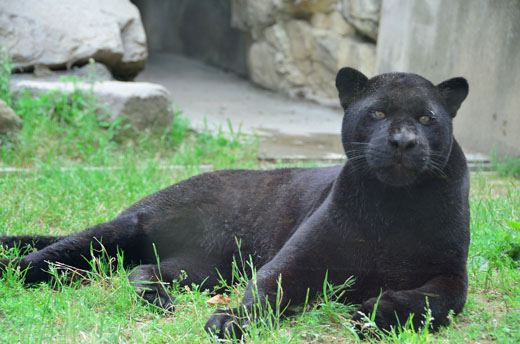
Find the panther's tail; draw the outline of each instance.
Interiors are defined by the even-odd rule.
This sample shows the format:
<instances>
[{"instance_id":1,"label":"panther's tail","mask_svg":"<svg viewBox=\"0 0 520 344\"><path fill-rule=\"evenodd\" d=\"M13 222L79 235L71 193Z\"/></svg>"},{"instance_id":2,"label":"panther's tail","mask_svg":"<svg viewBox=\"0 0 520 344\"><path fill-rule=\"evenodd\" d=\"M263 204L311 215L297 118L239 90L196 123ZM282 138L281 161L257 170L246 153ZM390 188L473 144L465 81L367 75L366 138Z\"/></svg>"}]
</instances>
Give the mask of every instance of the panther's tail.
<instances>
[{"instance_id":1,"label":"panther's tail","mask_svg":"<svg viewBox=\"0 0 520 344\"><path fill-rule=\"evenodd\" d=\"M59 241L65 238L67 236L56 236L34 235L23 235L19 236L0 236L0 245L7 249L17 246L15 247L23 248L27 246L30 246L39 250L43 248Z\"/></svg>"}]
</instances>

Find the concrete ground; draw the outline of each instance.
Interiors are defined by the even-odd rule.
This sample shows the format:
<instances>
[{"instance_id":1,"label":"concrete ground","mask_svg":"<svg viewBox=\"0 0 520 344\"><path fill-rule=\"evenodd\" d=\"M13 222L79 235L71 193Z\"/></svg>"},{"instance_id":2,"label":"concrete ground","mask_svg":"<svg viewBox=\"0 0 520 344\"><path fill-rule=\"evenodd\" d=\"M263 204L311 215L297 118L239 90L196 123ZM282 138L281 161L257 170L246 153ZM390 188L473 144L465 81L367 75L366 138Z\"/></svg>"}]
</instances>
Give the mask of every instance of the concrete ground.
<instances>
[{"instance_id":1,"label":"concrete ground","mask_svg":"<svg viewBox=\"0 0 520 344\"><path fill-rule=\"evenodd\" d=\"M152 54L148 60L146 68L135 80L161 84L168 89L171 95L171 100L190 120L195 130L203 128L205 118L210 129L222 128L228 130L228 119L235 130L239 128L246 133L256 133L261 136L260 156L269 159L289 158L294 159L325 159L330 160L343 159L344 155L340 140L340 134L342 111L340 107L332 108L301 99L292 98L263 89L242 78L196 61L172 54Z\"/></svg>"}]
</instances>

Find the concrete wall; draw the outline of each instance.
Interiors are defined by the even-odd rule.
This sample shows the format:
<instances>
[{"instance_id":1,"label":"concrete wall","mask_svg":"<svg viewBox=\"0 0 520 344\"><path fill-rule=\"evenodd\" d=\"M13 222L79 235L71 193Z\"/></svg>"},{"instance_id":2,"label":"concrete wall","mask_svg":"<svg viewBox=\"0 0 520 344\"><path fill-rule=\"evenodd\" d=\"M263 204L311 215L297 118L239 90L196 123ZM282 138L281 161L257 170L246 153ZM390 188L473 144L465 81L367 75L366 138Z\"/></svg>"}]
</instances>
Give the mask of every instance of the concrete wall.
<instances>
[{"instance_id":1,"label":"concrete wall","mask_svg":"<svg viewBox=\"0 0 520 344\"><path fill-rule=\"evenodd\" d=\"M470 92L455 121L455 136L467 151L488 153L493 149L500 155L520 156L520 0L383 0L378 40L376 72L402 71L418 73L437 83L455 76L463 76L469 80Z\"/></svg>"},{"instance_id":2,"label":"concrete wall","mask_svg":"<svg viewBox=\"0 0 520 344\"><path fill-rule=\"evenodd\" d=\"M241 75L247 75L246 55L247 49L247 35L230 27L231 19L231 0L131 0L139 9L147 36L148 48L150 52L169 52L190 57L226 70L229 70Z\"/></svg>"}]
</instances>

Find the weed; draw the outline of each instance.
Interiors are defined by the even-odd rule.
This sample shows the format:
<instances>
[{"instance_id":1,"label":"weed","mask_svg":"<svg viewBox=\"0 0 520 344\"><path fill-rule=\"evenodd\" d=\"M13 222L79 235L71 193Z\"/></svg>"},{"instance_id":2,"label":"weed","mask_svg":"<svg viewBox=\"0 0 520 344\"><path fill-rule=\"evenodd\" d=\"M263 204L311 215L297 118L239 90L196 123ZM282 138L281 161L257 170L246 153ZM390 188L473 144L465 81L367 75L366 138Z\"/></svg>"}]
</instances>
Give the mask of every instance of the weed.
<instances>
[{"instance_id":1,"label":"weed","mask_svg":"<svg viewBox=\"0 0 520 344\"><path fill-rule=\"evenodd\" d=\"M49 91L38 96L34 96L25 92L18 97L14 105L15 112L22 118L23 126L18 136L16 145L8 147L1 146L1 157L4 164L18 166L30 165L37 161L49 162L54 160L65 159L72 161L86 161L103 165L107 157L115 148L114 140L121 123L121 119L108 123L98 118L97 103L93 95L84 92L76 88L71 92Z\"/></svg>"},{"instance_id":2,"label":"weed","mask_svg":"<svg viewBox=\"0 0 520 344\"><path fill-rule=\"evenodd\" d=\"M10 81L10 77L12 66L11 60L7 51L4 47L0 46L0 99L4 100L7 104L7 105L11 106L12 100L9 88Z\"/></svg>"},{"instance_id":3,"label":"weed","mask_svg":"<svg viewBox=\"0 0 520 344\"><path fill-rule=\"evenodd\" d=\"M491 152L491 161L494 167L499 174L503 176L507 176L511 177L520 178L520 157L512 157L506 156L500 159L495 152Z\"/></svg>"}]
</instances>

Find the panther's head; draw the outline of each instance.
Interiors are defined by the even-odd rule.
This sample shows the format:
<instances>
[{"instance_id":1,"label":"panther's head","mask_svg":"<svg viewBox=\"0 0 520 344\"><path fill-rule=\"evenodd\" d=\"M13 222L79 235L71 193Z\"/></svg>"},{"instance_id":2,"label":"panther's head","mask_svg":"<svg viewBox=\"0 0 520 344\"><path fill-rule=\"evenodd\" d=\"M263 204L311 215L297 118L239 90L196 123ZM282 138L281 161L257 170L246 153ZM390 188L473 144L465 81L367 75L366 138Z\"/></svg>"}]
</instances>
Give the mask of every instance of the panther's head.
<instances>
[{"instance_id":1,"label":"panther's head","mask_svg":"<svg viewBox=\"0 0 520 344\"><path fill-rule=\"evenodd\" d=\"M336 85L344 112L342 131L342 143L350 163L358 172L374 176L382 183L396 187L409 185L415 182L419 176L429 173L433 175L441 175L450 155L453 140L452 131L452 121L462 102L468 94L468 83L463 77L453 78L436 85L416 74L402 73L391 73L379 75L370 79L357 70L350 68L343 68L337 74Z\"/></svg>"}]
</instances>

